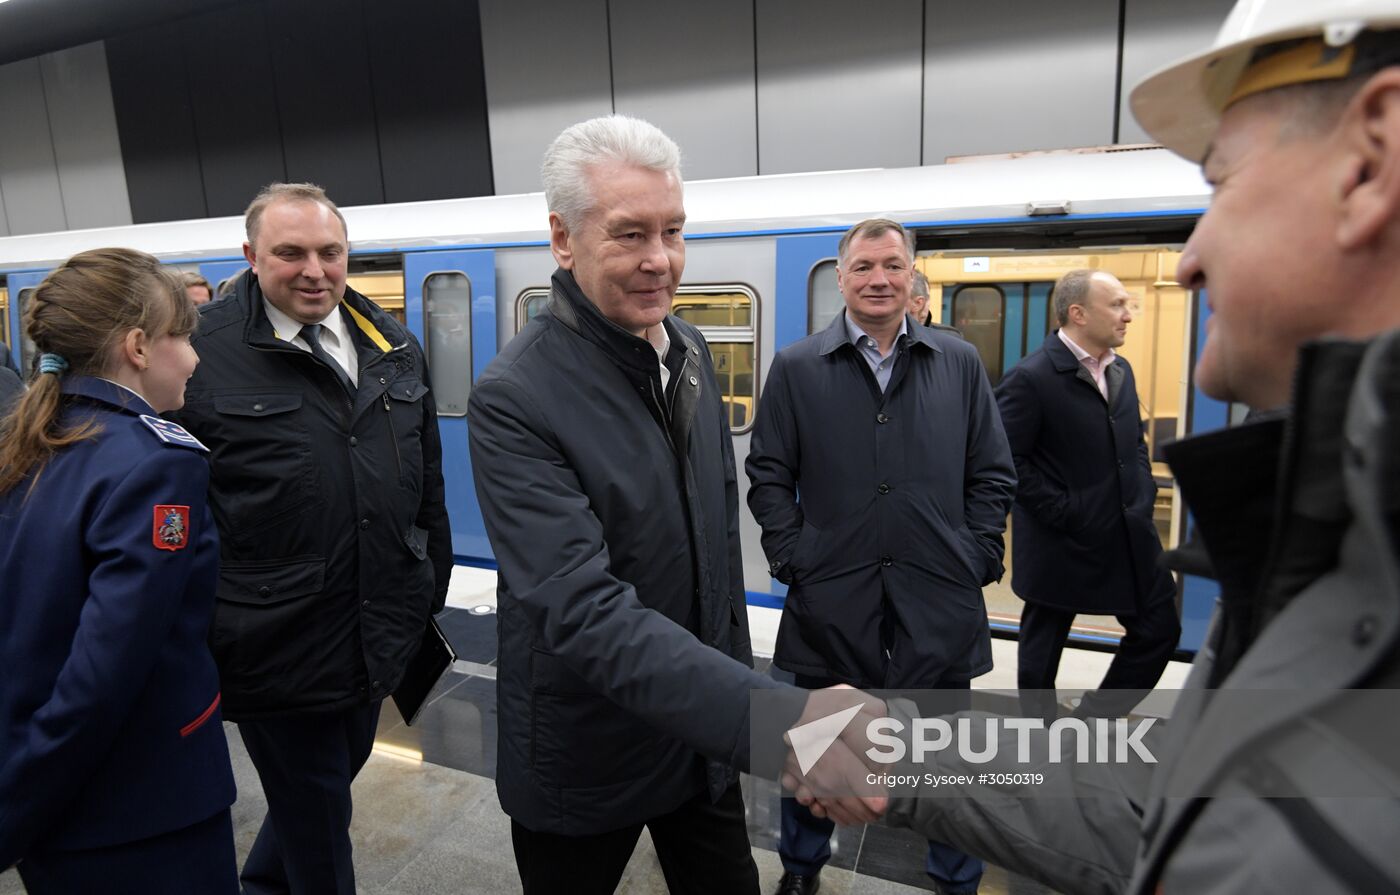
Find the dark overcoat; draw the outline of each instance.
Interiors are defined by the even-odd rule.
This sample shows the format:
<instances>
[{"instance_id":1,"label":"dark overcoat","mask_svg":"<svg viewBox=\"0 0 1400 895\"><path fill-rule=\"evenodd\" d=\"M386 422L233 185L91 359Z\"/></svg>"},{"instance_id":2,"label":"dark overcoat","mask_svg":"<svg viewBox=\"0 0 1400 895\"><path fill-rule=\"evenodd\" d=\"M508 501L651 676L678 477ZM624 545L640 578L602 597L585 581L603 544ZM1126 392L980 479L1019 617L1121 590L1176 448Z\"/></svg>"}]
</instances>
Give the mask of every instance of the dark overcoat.
<instances>
[{"instance_id":1,"label":"dark overcoat","mask_svg":"<svg viewBox=\"0 0 1400 895\"><path fill-rule=\"evenodd\" d=\"M1170 574L1157 565L1162 549L1152 517L1156 486L1151 470L1133 373L1126 359L1119 357L1105 369L1109 395L1106 401L1091 376L1057 334L1051 334L1039 348L1010 370L995 391L1019 480L1013 512L1012 589L1021 599L1069 611L1096 614L1132 615L1152 587L1172 587Z\"/></svg>"},{"instance_id":2,"label":"dark overcoat","mask_svg":"<svg viewBox=\"0 0 1400 895\"><path fill-rule=\"evenodd\" d=\"M26 481L0 496L0 792L0 870L33 852L107 848L186 828L229 807L236 793L221 719L218 674L206 643L218 565L218 536L205 499L209 468L199 443L161 435L176 431L135 394L107 380L71 375L64 379L59 431L95 423L98 434L56 451L32 487ZM113 880L93 880L89 891L108 891Z\"/></svg>"},{"instance_id":3,"label":"dark overcoat","mask_svg":"<svg viewBox=\"0 0 1400 895\"><path fill-rule=\"evenodd\" d=\"M696 328L668 316L670 389L662 390L656 350L600 315L566 270L555 273L551 301L490 363L471 394L468 416L473 473L486 528L500 568L498 586L499 638L497 791L504 811L529 830L575 836L605 832L661 816L704 791L721 795L750 763L749 690L781 687L753 670L740 551L737 490L732 441L706 344Z\"/></svg>"},{"instance_id":4,"label":"dark overcoat","mask_svg":"<svg viewBox=\"0 0 1400 895\"><path fill-rule=\"evenodd\" d=\"M359 382L352 398L330 367L307 352L275 337L256 277L248 271L228 298L203 306L194 345L202 359L187 387L184 409L172 416L210 447L210 502L221 533L222 558L211 644L220 668L227 716L239 720L305 711L336 710L390 695L420 642L429 614L443 608L453 561L441 466L441 442L423 351L407 329L350 288L341 303L358 354Z\"/></svg>"},{"instance_id":5,"label":"dark overcoat","mask_svg":"<svg viewBox=\"0 0 1400 895\"><path fill-rule=\"evenodd\" d=\"M785 348L774 360L762 396L746 467L751 483L748 502L763 530L762 541L773 574L790 584L773 660L780 668L866 687L929 687L941 681L967 681L991 668L990 639L982 587L1002 576L1003 530L1015 486L1014 468L985 371L974 347L957 336L908 323L887 388L881 392L869 367L850 340L843 312L823 331Z\"/></svg>"}]
</instances>

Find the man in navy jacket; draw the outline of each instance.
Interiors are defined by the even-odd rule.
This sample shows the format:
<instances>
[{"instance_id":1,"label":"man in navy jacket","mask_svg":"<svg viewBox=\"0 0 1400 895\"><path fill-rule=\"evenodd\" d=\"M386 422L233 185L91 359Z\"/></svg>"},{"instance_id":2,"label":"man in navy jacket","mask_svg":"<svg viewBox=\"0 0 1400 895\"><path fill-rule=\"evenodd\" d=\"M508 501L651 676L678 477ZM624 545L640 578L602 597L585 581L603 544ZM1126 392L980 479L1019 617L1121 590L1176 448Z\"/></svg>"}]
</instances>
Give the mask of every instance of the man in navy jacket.
<instances>
[{"instance_id":1,"label":"man in navy jacket","mask_svg":"<svg viewBox=\"0 0 1400 895\"><path fill-rule=\"evenodd\" d=\"M1013 590L1025 601L1018 652L1018 682L1027 711L1049 717L1055 712L1053 692L1060 656L1076 612L1116 615L1126 632L1099 691L1088 695L1078 709L1082 714L1123 715L1154 687L1176 647L1180 632L1173 577L1157 563L1162 551L1152 515L1156 486L1152 475L1132 369L1113 349L1122 346L1131 315L1128 292L1110 273L1082 269L1066 273L1054 286L1053 303L1059 329L1007 374L995 392L1017 471L1018 485L1013 514Z\"/></svg>"},{"instance_id":2,"label":"man in navy jacket","mask_svg":"<svg viewBox=\"0 0 1400 895\"><path fill-rule=\"evenodd\" d=\"M813 688L845 683L860 687L967 689L972 678L991 669L990 637L981 587L1001 577L1005 520L1015 489L1014 468L990 387L975 347L954 335L919 326L907 313L914 268L908 233L895 221L875 219L855 225L838 247L838 281L847 307L828 328L779 352L768 375L746 466L752 485L747 500L763 530L762 543L774 576L789 586L773 663L796 674L798 686ZM829 856L830 823L785 799L780 853L786 870L779 892L809 895L817 889L817 875ZM932 844L927 871L946 892L976 892L982 863Z\"/></svg>"}]
</instances>

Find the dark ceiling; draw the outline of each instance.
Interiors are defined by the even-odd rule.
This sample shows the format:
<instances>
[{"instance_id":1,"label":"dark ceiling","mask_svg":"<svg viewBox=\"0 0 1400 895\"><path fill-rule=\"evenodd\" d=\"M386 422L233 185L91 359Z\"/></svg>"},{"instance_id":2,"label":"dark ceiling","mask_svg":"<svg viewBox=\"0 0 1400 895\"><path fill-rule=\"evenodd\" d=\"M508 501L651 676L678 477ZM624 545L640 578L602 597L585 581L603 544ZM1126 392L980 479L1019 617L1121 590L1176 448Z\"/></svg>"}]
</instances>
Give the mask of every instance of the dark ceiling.
<instances>
[{"instance_id":1,"label":"dark ceiling","mask_svg":"<svg viewBox=\"0 0 1400 895\"><path fill-rule=\"evenodd\" d=\"M0 3L0 65L87 43L160 22L198 14L220 7L235 5L240 0L10 0Z\"/></svg>"}]
</instances>

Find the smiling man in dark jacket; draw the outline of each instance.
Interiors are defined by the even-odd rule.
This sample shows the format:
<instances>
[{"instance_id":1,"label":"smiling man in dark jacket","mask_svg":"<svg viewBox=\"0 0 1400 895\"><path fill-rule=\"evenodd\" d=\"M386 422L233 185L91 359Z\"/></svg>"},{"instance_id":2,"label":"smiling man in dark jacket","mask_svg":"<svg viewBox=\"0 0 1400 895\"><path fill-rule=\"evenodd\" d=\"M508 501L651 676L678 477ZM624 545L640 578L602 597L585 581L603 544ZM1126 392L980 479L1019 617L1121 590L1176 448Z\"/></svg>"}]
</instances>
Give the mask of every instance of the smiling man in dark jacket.
<instances>
[{"instance_id":1,"label":"smiling man in dark jacket","mask_svg":"<svg viewBox=\"0 0 1400 895\"><path fill-rule=\"evenodd\" d=\"M421 347L401 325L346 285L347 243L343 217L320 188L307 184L277 184L264 189L248 209L246 255L251 266L227 299L204 306L195 345L201 360L177 419L211 449L210 501L221 535L221 568L211 645L220 669L224 715L237 722L268 799L268 815L242 871L245 893L355 893L350 838L350 783L370 753L381 700L395 690L432 614L443 606L453 564L436 415Z\"/></svg>"},{"instance_id":2,"label":"smiling man in dark jacket","mask_svg":"<svg viewBox=\"0 0 1400 895\"><path fill-rule=\"evenodd\" d=\"M746 468L752 484L748 495L773 575L789 585L773 663L796 674L798 686L815 688L844 683L861 687L967 689L972 678L992 668L990 637L981 588L1002 576L1003 532L1016 481L1010 452L981 361L972 345L955 336L917 325L907 310L912 285L913 253L907 232L895 221L872 219L851 227L838 246L838 282L847 306L827 329L784 349L774 360L756 422ZM832 824L785 798L780 852L786 872L778 891L784 895L811 895L829 852ZM980 862L931 842L926 870L943 890L959 893L976 892L982 869Z\"/></svg>"},{"instance_id":3,"label":"smiling man in dark jacket","mask_svg":"<svg viewBox=\"0 0 1400 895\"><path fill-rule=\"evenodd\" d=\"M472 393L468 414L474 475L487 529L499 566L498 795L508 815L524 893L607 893L615 889L643 826L648 827L671 892L754 894L759 883L748 840L737 771L750 765L749 690L780 686L753 671L740 555L737 486L731 438L706 343L696 329L668 313L684 266L682 187L677 146L653 125L614 115L565 129L548 150L543 173L557 270L549 305L491 362ZM803 697L794 689L795 717Z\"/></svg>"}]
</instances>

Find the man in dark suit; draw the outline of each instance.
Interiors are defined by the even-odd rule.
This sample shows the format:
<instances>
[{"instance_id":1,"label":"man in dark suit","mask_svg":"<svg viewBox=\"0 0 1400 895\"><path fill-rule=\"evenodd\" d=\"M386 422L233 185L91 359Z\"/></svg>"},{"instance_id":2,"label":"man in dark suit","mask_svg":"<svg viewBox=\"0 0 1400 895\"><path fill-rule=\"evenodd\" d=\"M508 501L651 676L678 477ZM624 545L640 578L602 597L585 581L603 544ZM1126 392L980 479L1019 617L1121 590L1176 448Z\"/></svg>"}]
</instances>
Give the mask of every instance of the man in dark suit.
<instances>
[{"instance_id":1,"label":"man in dark suit","mask_svg":"<svg viewBox=\"0 0 1400 895\"><path fill-rule=\"evenodd\" d=\"M1128 291L1108 272L1079 269L1065 274L1054 287L1053 302L1059 329L1005 376L995 392L1019 479L1013 511L1013 591L1024 600L1018 656L1018 682L1027 712L1049 716L1055 709L1053 689L1060 656L1076 613L1115 614L1126 632L1099 691L1088 695L1078 708L1083 715L1124 715L1144 694L1153 688L1173 653L1180 633L1173 578L1157 563L1162 550L1152 517L1156 486L1151 471L1132 370L1113 350L1122 345L1131 316Z\"/></svg>"}]
</instances>

